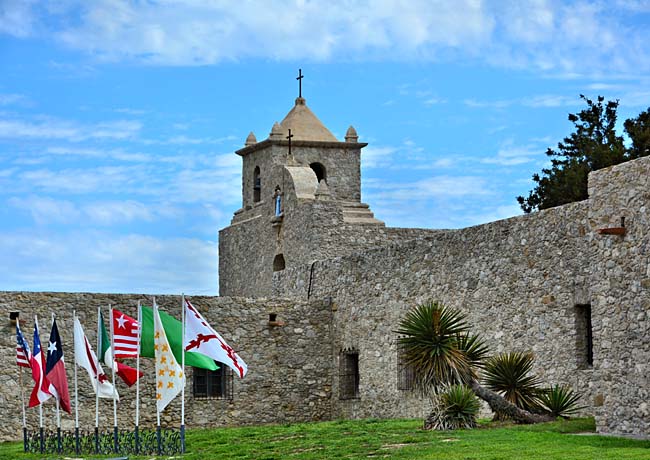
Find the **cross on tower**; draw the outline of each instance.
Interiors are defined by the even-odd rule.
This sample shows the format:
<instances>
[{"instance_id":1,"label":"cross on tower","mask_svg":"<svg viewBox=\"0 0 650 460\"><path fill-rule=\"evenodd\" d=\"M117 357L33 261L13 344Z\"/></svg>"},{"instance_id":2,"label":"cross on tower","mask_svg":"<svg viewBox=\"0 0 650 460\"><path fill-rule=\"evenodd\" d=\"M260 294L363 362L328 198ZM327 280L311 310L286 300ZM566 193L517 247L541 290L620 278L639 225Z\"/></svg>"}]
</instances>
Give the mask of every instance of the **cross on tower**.
<instances>
[{"instance_id":1,"label":"cross on tower","mask_svg":"<svg viewBox=\"0 0 650 460\"><path fill-rule=\"evenodd\" d=\"M299 95L300 99L302 97L301 90L302 78L305 76L301 74L301 69L299 69L299 76L295 78L299 81Z\"/></svg>"},{"instance_id":2,"label":"cross on tower","mask_svg":"<svg viewBox=\"0 0 650 460\"><path fill-rule=\"evenodd\" d=\"M289 127L288 132L288 136L286 137L288 140L288 155L291 156L291 138L295 136L291 133L291 129Z\"/></svg>"}]
</instances>

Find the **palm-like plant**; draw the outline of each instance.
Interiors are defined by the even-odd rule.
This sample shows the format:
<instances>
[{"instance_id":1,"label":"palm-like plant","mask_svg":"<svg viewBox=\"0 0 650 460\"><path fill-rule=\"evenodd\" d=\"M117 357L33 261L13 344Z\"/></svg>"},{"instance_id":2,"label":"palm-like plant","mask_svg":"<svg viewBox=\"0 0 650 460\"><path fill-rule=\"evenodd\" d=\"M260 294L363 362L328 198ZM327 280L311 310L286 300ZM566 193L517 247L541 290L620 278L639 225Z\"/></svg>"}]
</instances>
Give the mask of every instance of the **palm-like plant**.
<instances>
[{"instance_id":1,"label":"palm-like plant","mask_svg":"<svg viewBox=\"0 0 650 460\"><path fill-rule=\"evenodd\" d=\"M570 415L584 408L584 406L579 406L580 395L573 392L571 388L564 386L554 385L554 386L546 389L540 396L540 401L544 408L548 410L553 416L558 417L558 416L566 418Z\"/></svg>"},{"instance_id":2,"label":"palm-like plant","mask_svg":"<svg viewBox=\"0 0 650 460\"><path fill-rule=\"evenodd\" d=\"M479 337L469 333L469 326L460 312L448 309L437 302L430 301L409 311L396 332L401 335L399 342L404 352L405 363L413 368L416 387L424 393L437 392L441 387L453 384L468 383L471 379L476 378L475 364L486 356L487 349Z\"/></svg>"},{"instance_id":3,"label":"palm-like plant","mask_svg":"<svg viewBox=\"0 0 650 460\"><path fill-rule=\"evenodd\" d=\"M472 334L463 313L447 308L438 302L430 301L410 309L399 325L399 329L395 332L400 335L399 343L404 354L405 363L413 368L415 387L425 394L438 395L451 385L465 384L480 398L486 401L495 413L502 413L515 420L524 423L534 423L551 420L548 416L533 414L516 406L494 391L483 387L478 383L477 370L487 358L488 350L480 336Z\"/></svg>"},{"instance_id":4,"label":"palm-like plant","mask_svg":"<svg viewBox=\"0 0 650 460\"><path fill-rule=\"evenodd\" d=\"M540 386L542 382L538 377L532 374L534 355L529 352L512 352L494 356L487 360L483 369L485 385L490 389L502 395L508 401L525 410L536 412L540 410L539 398L542 391ZM497 413L496 418L502 418L503 414Z\"/></svg>"}]
</instances>

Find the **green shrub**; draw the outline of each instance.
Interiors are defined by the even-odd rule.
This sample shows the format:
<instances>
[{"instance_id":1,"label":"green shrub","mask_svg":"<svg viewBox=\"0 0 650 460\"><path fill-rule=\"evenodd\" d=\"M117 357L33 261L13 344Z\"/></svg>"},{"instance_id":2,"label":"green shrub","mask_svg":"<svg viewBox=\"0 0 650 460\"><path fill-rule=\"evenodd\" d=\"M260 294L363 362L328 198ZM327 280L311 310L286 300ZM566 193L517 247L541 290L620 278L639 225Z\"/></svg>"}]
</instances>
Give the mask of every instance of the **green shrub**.
<instances>
[{"instance_id":1,"label":"green shrub","mask_svg":"<svg viewBox=\"0 0 650 460\"><path fill-rule=\"evenodd\" d=\"M584 406L579 406L578 403L580 395L575 393L570 387L555 385L553 387L546 389L540 394L539 399L543 407L556 417L560 416L566 418L570 415L584 408Z\"/></svg>"},{"instance_id":2,"label":"green shrub","mask_svg":"<svg viewBox=\"0 0 650 460\"><path fill-rule=\"evenodd\" d=\"M479 402L473 391L468 387L464 385L453 385L440 395L440 405L444 420L445 429L449 429L472 428L476 427L479 408Z\"/></svg>"},{"instance_id":3,"label":"green shrub","mask_svg":"<svg viewBox=\"0 0 650 460\"><path fill-rule=\"evenodd\" d=\"M531 374L534 356L530 352L514 352L512 353L505 353L489 358L484 367L484 382L488 388L500 394L507 400L523 410L536 412L540 411L539 396L542 391L540 378ZM496 419L503 419L502 414L496 414Z\"/></svg>"}]
</instances>

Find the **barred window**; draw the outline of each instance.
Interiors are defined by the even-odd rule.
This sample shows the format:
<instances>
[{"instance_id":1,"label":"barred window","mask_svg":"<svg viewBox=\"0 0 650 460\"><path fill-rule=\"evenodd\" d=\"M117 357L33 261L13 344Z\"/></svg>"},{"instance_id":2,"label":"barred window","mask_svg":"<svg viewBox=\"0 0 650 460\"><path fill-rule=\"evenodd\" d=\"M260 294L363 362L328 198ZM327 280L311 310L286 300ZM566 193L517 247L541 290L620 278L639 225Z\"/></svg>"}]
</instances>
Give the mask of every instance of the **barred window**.
<instances>
[{"instance_id":1,"label":"barred window","mask_svg":"<svg viewBox=\"0 0 650 460\"><path fill-rule=\"evenodd\" d=\"M398 343L397 347L398 355L398 389L405 391L413 391L415 384L415 371L412 365L407 363L404 348L404 346Z\"/></svg>"},{"instance_id":2,"label":"barred window","mask_svg":"<svg viewBox=\"0 0 650 460\"><path fill-rule=\"evenodd\" d=\"M354 399L359 398L359 359L357 351L344 351L340 354L339 361L339 377L340 399Z\"/></svg>"},{"instance_id":3,"label":"barred window","mask_svg":"<svg viewBox=\"0 0 650 460\"><path fill-rule=\"evenodd\" d=\"M223 363L217 362L219 369L214 371L198 368L193 368L193 398L220 399L233 399L232 387L233 377L233 373L231 369Z\"/></svg>"}]
</instances>

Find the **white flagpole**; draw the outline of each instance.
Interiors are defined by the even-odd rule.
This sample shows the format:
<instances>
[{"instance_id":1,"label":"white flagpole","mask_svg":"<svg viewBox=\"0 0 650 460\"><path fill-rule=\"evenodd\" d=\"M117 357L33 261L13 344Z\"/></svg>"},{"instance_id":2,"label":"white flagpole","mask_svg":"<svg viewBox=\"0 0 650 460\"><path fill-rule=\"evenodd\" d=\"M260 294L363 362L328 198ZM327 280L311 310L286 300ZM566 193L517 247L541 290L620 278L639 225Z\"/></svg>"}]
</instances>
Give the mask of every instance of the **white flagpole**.
<instances>
[{"instance_id":1,"label":"white flagpole","mask_svg":"<svg viewBox=\"0 0 650 460\"><path fill-rule=\"evenodd\" d=\"M27 435L26 416L25 399L23 381L23 367L18 365L19 369L19 382L21 395L22 409L23 433L24 451L27 452ZM19 320L20 319L16 318L17 329L21 328L19 325ZM30 361L30 357L26 356L27 361Z\"/></svg>"},{"instance_id":2,"label":"white flagpole","mask_svg":"<svg viewBox=\"0 0 650 460\"><path fill-rule=\"evenodd\" d=\"M24 428L26 428L26 414L25 403L24 390L22 380L22 366L18 366L19 370L19 382L21 390L22 412L23 429ZM20 327L19 324L19 320L20 319L16 318L17 329L21 328ZM30 361L30 357L26 356L27 361Z\"/></svg>"},{"instance_id":3,"label":"white flagpole","mask_svg":"<svg viewBox=\"0 0 650 460\"><path fill-rule=\"evenodd\" d=\"M157 446L158 454L162 453L161 452L161 434L160 413L157 402L156 400L157 429ZM154 334L155 338L155 333L156 315L159 315L158 309L156 304L155 297L153 297L153 312ZM158 359L157 358L154 351L154 359ZM155 351L155 344L154 349Z\"/></svg>"},{"instance_id":4,"label":"white flagpole","mask_svg":"<svg viewBox=\"0 0 650 460\"><path fill-rule=\"evenodd\" d=\"M181 453L185 453L185 343L185 298L183 292L181 302L182 332L181 343L181 354L182 376L183 380L181 390L181 425L180 429L181 445Z\"/></svg>"},{"instance_id":5,"label":"white flagpole","mask_svg":"<svg viewBox=\"0 0 650 460\"><path fill-rule=\"evenodd\" d=\"M113 313L113 309L110 303L109 306L109 322L110 344L110 357L112 373L112 380L113 390L112 394L113 404L114 428L114 449L117 453L117 444L118 440L117 438L118 432L117 409L116 393L115 374L116 363L115 359L114 338Z\"/></svg>"},{"instance_id":6,"label":"white flagpole","mask_svg":"<svg viewBox=\"0 0 650 460\"><path fill-rule=\"evenodd\" d=\"M99 374L100 359L99 358L101 351L100 349L101 345L101 331L100 327L101 315L101 307L98 305L97 316L97 368L95 374L96 391L95 406L95 442L96 454L99 450L99 393L100 389Z\"/></svg>"},{"instance_id":7,"label":"white flagpole","mask_svg":"<svg viewBox=\"0 0 650 460\"><path fill-rule=\"evenodd\" d=\"M138 341L136 363L136 371L138 378L136 381L136 400L135 423L136 447L136 456L139 451L139 425L140 383L139 375L140 373L140 365L141 343L142 326L141 303L142 302L138 301L137 308L138 334Z\"/></svg>"},{"instance_id":8,"label":"white flagpole","mask_svg":"<svg viewBox=\"0 0 650 460\"><path fill-rule=\"evenodd\" d=\"M76 351L78 345L76 344L75 337L76 334L73 334L74 364L74 389L75 411L75 453L78 454L79 452L79 419L78 396L77 363L77 355ZM73 331L76 324L76 312L77 311L73 310Z\"/></svg>"},{"instance_id":9,"label":"white flagpole","mask_svg":"<svg viewBox=\"0 0 650 460\"><path fill-rule=\"evenodd\" d=\"M57 397L55 397L56 403L56 411L57 429L59 429L59 431L61 427L60 412L60 403L59 399L60 395L57 394ZM53 312L52 313L52 325L54 324L55 316ZM48 341L48 346L49 344L49 339ZM47 356L46 358L46 363L47 361Z\"/></svg>"},{"instance_id":10,"label":"white flagpole","mask_svg":"<svg viewBox=\"0 0 650 460\"><path fill-rule=\"evenodd\" d=\"M42 408L43 402L39 400L39 424L40 446L40 452L43 453L44 446L43 417L43 410ZM38 326L37 315L34 316L35 321L35 325L37 330L39 329ZM42 342L41 340L40 348L41 358L43 355ZM41 365L40 373L44 373L44 369ZM40 386L40 381L35 383ZM40 330L39 331L39 342L40 340ZM45 377L41 376L41 379ZM40 391L40 388L37 390Z\"/></svg>"}]
</instances>

